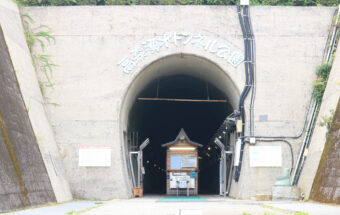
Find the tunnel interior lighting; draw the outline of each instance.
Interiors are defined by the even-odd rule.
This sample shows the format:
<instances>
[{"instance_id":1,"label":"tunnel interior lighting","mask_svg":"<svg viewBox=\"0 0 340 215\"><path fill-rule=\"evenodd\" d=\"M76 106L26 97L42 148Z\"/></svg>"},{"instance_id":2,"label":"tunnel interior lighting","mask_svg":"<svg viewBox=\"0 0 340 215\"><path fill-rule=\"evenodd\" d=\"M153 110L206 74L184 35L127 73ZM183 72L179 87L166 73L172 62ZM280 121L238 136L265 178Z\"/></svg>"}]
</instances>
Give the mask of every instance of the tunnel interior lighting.
<instances>
[{"instance_id":1,"label":"tunnel interior lighting","mask_svg":"<svg viewBox=\"0 0 340 215\"><path fill-rule=\"evenodd\" d=\"M195 150L195 148L193 147L170 147L170 150Z\"/></svg>"}]
</instances>

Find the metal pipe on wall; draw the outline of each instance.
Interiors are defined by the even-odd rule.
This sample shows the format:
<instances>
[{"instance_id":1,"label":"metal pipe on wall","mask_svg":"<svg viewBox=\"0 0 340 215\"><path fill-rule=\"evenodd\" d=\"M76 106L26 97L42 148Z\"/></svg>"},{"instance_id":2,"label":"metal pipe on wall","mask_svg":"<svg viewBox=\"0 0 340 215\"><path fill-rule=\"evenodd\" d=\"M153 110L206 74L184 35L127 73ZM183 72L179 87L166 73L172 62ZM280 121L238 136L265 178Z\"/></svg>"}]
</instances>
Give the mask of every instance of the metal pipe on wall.
<instances>
[{"instance_id":1,"label":"metal pipe on wall","mask_svg":"<svg viewBox=\"0 0 340 215\"><path fill-rule=\"evenodd\" d=\"M294 172L294 174L291 180L291 185L297 185L299 179L306 159L305 149L309 147L309 142L312 135L315 123L316 118L318 114L318 110L319 104L314 99L314 103L313 108L308 126L300 151L299 155ZM324 62L328 63L330 59L331 54L334 47L336 35L337 33L337 28L336 24L340 14L340 5L338 8L337 17L336 17L331 40L331 45L329 49L327 54L326 61ZM326 45L325 45L327 48L327 42L329 41L326 41ZM324 58L324 56L323 55L322 62Z\"/></svg>"}]
</instances>

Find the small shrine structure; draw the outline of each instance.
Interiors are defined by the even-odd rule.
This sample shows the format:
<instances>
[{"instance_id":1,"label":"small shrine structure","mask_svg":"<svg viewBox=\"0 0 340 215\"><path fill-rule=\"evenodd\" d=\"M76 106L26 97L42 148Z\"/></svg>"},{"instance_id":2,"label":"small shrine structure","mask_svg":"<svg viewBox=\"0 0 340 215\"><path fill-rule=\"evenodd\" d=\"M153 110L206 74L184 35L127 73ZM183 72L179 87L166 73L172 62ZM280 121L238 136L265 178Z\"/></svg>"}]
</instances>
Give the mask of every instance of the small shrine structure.
<instances>
[{"instance_id":1,"label":"small shrine structure","mask_svg":"<svg viewBox=\"0 0 340 215\"><path fill-rule=\"evenodd\" d=\"M166 156L166 174L167 172L166 191L167 195L183 195L192 196L198 194L198 176L199 172L198 159L198 147L202 147L202 145L190 140L183 128L182 128L174 141L169 142L162 145L162 147L167 147Z\"/></svg>"}]
</instances>

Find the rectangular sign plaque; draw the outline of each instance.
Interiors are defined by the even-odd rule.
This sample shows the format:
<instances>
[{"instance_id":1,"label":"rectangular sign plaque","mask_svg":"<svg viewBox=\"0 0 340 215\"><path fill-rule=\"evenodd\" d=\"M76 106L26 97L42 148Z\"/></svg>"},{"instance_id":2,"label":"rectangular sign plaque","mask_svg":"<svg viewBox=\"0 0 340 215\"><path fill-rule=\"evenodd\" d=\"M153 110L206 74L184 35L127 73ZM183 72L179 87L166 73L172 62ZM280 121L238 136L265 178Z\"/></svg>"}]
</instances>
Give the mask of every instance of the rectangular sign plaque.
<instances>
[{"instance_id":1,"label":"rectangular sign plaque","mask_svg":"<svg viewBox=\"0 0 340 215\"><path fill-rule=\"evenodd\" d=\"M252 167L281 167L282 165L282 157L281 146L251 146L249 147L250 165Z\"/></svg>"},{"instance_id":2,"label":"rectangular sign plaque","mask_svg":"<svg viewBox=\"0 0 340 215\"><path fill-rule=\"evenodd\" d=\"M79 161L78 165L80 166L87 167L107 167L111 166L111 147L109 146L79 146Z\"/></svg>"},{"instance_id":3,"label":"rectangular sign plaque","mask_svg":"<svg viewBox=\"0 0 340 215\"><path fill-rule=\"evenodd\" d=\"M170 159L170 168L173 169L181 169L181 156L171 156Z\"/></svg>"},{"instance_id":4,"label":"rectangular sign plaque","mask_svg":"<svg viewBox=\"0 0 340 215\"><path fill-rule=\"evenodd\" d=\"M197 166L197 159L196 157L186 156L182 156L182 168L196 168Z\"/></svg>"}]
</instances>

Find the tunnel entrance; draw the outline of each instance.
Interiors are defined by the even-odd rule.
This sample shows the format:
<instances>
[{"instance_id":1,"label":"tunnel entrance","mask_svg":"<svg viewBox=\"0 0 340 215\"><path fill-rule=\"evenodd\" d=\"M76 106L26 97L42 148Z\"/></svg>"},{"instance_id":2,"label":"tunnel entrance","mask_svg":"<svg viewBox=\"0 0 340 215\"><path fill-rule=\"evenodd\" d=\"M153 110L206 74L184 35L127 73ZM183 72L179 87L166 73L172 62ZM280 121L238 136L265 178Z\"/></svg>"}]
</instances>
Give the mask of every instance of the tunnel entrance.
<instances>
[{"instance_id":1,"label":"tunnel entrance","mask_svg":"<svg viewBox=\"0 0 340 215\"><path fill-rule=\"evenodd\" d=\"M234 92L225 92L218 87L212 81L197 74L211 71L211 66L208 71L191 61L183 61L183 57L179 57L180 61L187 63L184 65L179 62L172 64L161 64L158 67L145 71L151 73L145 77L137 77L145 84L135 84L134 95L129 98L130 104L126 120L127 151L136 151L144 139L149 138L151 143L143 150L143 164L145 172L143 182L144 194L166 194L166 149L160 146L175 139L182 127L186 132L190 139L203 145L199 150L199 163L198 194L219 194L220 188L220 157L221 151L212 141L212 137L228 115L232 113L234 109L230 99L229 93ZM226 102L209 102L213 100L226 100ZM175 99L189 99L189 101L178 101ZM140 98L152 98L156 100L144 100ZM203 101L190 101L190 99L199 100ZM215 81L221 84L221 79ZM228 86L233 88L235 93L235 86ZM166 98L171 100L162 100L162 98ZM223 82L227 85L229 82Z\"/></svg>"}]
</instances>

